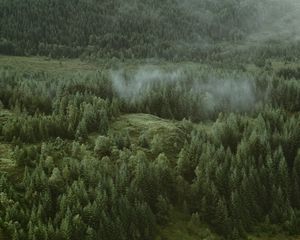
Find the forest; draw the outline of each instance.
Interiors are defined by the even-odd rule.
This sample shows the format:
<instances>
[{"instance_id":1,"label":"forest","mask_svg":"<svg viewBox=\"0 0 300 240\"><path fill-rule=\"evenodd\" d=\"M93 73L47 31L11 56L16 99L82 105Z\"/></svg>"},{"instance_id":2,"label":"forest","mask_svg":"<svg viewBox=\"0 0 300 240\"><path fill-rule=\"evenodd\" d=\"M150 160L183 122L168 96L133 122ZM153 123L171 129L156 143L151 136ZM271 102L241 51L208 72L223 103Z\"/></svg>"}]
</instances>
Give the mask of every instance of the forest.
<instances>
[{"instance_id":1,"label":"forest","mask_svg":"<svg viewBox=\"0 0 300 240\"><path fill-rule=\"evenodd\" d=\"M178 240L236 240L240 239L259 240L299 239L300 233L300 27L300 2L289 0L282 2L275 0L182 0L138 0L1 0L0 5L0 240Z\"/></svg>"}]
</instances>

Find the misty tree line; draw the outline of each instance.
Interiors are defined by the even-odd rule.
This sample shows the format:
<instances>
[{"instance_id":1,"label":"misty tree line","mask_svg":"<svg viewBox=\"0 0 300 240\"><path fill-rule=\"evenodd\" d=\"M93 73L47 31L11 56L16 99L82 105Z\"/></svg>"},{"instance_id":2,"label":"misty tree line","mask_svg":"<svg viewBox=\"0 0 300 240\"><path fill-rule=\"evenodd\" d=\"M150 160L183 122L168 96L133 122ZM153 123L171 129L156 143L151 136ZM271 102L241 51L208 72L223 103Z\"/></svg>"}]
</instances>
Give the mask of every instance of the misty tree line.
<instances>
[{"instance_id":1,"label":"misty tree line","mask_svg":"<svg viewBox=\"0 0 300 240\"><path fill-rule=\"evenodd\" d=\"M247 73L239 71L213 70L209 67L200 68L184 70L173 73L169 73L159 72L157 76L151 76L151 71L142 68L137 72L124 71L120 73L112 74L112 85L118 97L121 111L126 112L141 112L154 114L164 118L180 120L187 118L194 122L206 120L213 120L217 118L220 112L232 112L252 114L260 111L262 106L267 105L277 108L282 108L290 112L298 112L300 109L299 69L282 68L275 76L271 77L268 71L263 71L254 77ZM132 86L130 83L131 79L135 79Z\"/></svg>"},{"instance_id":2,"label":"misty tree line","mask_svg":"<svg viewBox=\"0 0 300 240\"><path fill-rule=\"evenodd\" d=\"M238 85L250 76L241 72L214 71L203 68L181 75L176 81L153 81L127 98L122 97L111 74L103 72L81 76L70 75L56 76L42 73L25 74L6 69L1 69L0 92L1 108L9 110L12 115L1 121L1 140L14 146L13 157L22 172L21 181L13 180L11 176L2 173L0 184L0 227L14 239L153 239L157 231L157 226L167 224L171 219L170 213L173 208L179 209L208 224L223 237L229 239L240 239L260 224L275 231L280 228L292 234L299 233L300 215L300 154L299 149L300 141L299 112L300 84L297 78L286 79L283 72L274 77L264 72L255 75L251 85ZM181 120L185 118L196 122L210 120L216 120L208 130L202 122L196 127L188 120L177 122L182 133L178 137L184 141L172 150L172 156L161 147L163 140L158 135L151 138L145 133L140 133L138 143L133 143L127 131L109 135L110 125L121 113L132 112L151 113L165 118ZM211 77L223 79L233 79L244 95L244 86L251 87L251 93L254 100L248 108L230 113L234 110L228 94L219 102L211 89L217 87ZM207 107L208 102L204 102L208 91L212 91L209 100L218 103L213 109ZM98 137L93 142L90 133L97 133ZM135 76L125 73L128 82ZM191 91L198 83L198 91ZM213 87L204 84L212 81Z\"/></svg>"},{"instance_id":3,"label":"misty tree line","mask_svg":"<svg viewBox=\"0 0 300 240\"><path fill-rule=\"evenodd\" d=\"M19 140L32 143L51 138L60 137L66 139L85 139L88 134L97 131L103 134L107 133L109 126L109 122L119 116L120 112L125 113L150 113L164 118L180 120L185 118L195 122L206 120L215 120L221 112L233 112L253 115L261 111L262 106L268 105L277 108L281 108L291 113L300 111L300 88L297 76L298 70L283 69L272 77L266 72L258 74L254 77L242 72L220 70L216 71L206 67L197 69L191 69L180 72L173 80L169 73L159 72L157 76L147 76L148 70L139 70L145 73L138 79L140 86L133 91L136 82L131 80L140 75L130 72L122 72L120 79L106 72L99 72L82 76L65 76L55 77L43 73L27 74L20 74L10 70L2 70L0 86L1 104L2 108L10 109L15 113L13 119L4 123L0 128L2 139L6 141ZM286 79L286 77L294 76L290 79Z\"/></svg>"},{"instance_id":4,"label":"misty tree line","mask_svg":"<svg viewBox=\"0 0 300 240\"><path fill-rule=\"evenodd\" d=\"M214 53L219 53L219 48L206 44L221 41L238 41L243 39L250 33L259 28L260 24L260 11L270 5L254 0L233 0L221 1L217 0L193 1L179 1L175 0L161 1L154 0L150 1L141 1L131 0L126 2L118 0L106 0L102 1L94 0L85 1L79 0L69 0L65 1L53 0L49 1L43 0L6 0L0 2L0 53L16 55L44 55L56 58L61 57L77 57L81 56L131 58L160 57L171 59L213 58Z\"/></svg>"}]
</instances>

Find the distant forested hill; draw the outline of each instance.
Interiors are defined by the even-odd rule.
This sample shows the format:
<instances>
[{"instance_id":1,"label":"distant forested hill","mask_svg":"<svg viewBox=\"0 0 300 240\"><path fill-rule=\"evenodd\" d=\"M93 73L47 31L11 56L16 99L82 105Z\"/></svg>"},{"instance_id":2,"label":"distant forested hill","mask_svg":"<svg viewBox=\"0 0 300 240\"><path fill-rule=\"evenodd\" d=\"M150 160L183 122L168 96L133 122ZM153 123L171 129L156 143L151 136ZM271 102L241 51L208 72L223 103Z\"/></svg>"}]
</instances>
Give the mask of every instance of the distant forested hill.
<instances>
[{"instance_id":1,"label":"distant forested hill","mask_svg":"<svg viewBox=\"0 0 300 240\"><path fill-rule=\"evenodd\" d=\"M262 1L248 0L204 0L200 1L190 0L181 1L177 0L130 0L126 1L120 0L1 0L0 5L0 53L15 55L45 55L53 57L77 57L83 54L87 55L93 54L99 57L156 57L173 58L177 56L181 58L193 58L193 55L201 56L207 54L207 43L222 41L239 41L259 27L259 11L262 7Z\"/></svg>"}]
</instances>

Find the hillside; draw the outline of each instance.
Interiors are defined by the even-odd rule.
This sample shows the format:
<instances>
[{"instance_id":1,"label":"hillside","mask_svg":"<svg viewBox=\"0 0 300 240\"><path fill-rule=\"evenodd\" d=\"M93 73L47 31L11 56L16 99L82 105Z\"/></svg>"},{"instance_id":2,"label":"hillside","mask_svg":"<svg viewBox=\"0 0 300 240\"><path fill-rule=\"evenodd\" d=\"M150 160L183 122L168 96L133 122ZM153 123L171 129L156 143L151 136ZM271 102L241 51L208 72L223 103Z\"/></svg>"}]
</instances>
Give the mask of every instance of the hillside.
<instances>
[{"instance_id":1,"label":"hillside","mask_svg":"<svg viewBox=\"0 0 300 240\"><path fill-rule=\"evenodd\" d=\"M121 59L162 58L174 61L185 60L219 61L223 59L236 62L253 60L267 55L283 57L288 52L289 57L299 56L299 37L298 20L300 5L295 0L287 0L284 5L281 1L275 0L258 1L254 0L229 0L223 1L215 0L195 1L191 0L179 1L175 0L161 1L141 1L101 0L68 0L64 1L52 0L41 0L37 1L29 0L6 0L0 2L0 53L14 55L41 55L56 58L66 57L73 58L79 57L90 59L109 58L116 57ZM239 59L241 54L250 56ZM230 49L233 43L235 49ZM285 49L285 53L279 49Z\"/></svg>"},{"instance_id":2,"label":"hillside","mask_svg":"<svg viewBox=\"0 0 300 240\"><path fill-rule=\"evenodd\" d=\"M106 218L113 207L107 203L99 221L89 208L97 208L95 193L100 194L95 183L113 184L118 197L109 197L116 204L120 204L134 214L142 214L133 211L147 211L147 221L138 226L138 217L131 218L139 232L150 228L152 235L140 232L151 239L217 239L221 236L260 239L279 239L297 233L297 221L294 215L283 215L274 208L264 208L264 204L274 203L274 197L267 199L273 192L268 192L263 203L261 197L252 199L252 205L267 212L267 217L261 221L259 215L253 215L260 223L252 223L250 229L243 222L239 231L230 228L237 226L233 222L237 213L223 188L234 189L236 201L241 201L240 211L247 208L247 201L241 197L250 192L261 195L266 184L263 171L254 173L259 182L245 186L252 178L249 170L258 165L268 169L267 178L274 176L283 179L276 183L279 189L286 187L284 178L296 178L298 160L297 149L299 138L297 94L298 89L296 80L277 78L297 76L297 61L286 63L273 60L271 67L275 75L271 82L272 89L265 93L260 81L269 82L269 78L261 79L261 70L267 76L270 70L251 65L246 66L247 72L197 63L139 62L120 62L112 64L101 61L88 63L77 60L52 60L39 57L13 57L1 56L2 109L0 116L1 125L0 168L2 175L2 205L3 213L12 215L12 211L23 212L21 216L9 215L18 225L1 221L6 236L22 236L27 239L26 232L33 228L23 223L20 217L33 221L38 212L28 215L23 211L35 211L36 205L44 206L48 220L55 213L55 220L51 220L55 232L43 224L44 220L38 220L40 226L33 231L41 240L46 232L59 239L69 237L82 236L104 234L111 236L106 226L96 234L89 226L95 226L87 216L94 216L97 223L103 224L103 218L115 225L121 215L123 224L127 223L121 209L115 209L114 217ZM66 212L60 206L68 195L78 199L81 208L73 208ZM238 172L246 175L242 185L228 182L237 177L236 168L244 170ZM40 199L57 193L59 197L51 203ZM209 198L215 193L218 198L223 199L216 203L212 197L209 205L205 205L205 198ZM230 177L221 177L229 163L231 167ZM272 107L257 111L260 104L271 103ZM68 233L62 226L67 221L73 222ZM281 178L276 169L269 168L270 161L281 169ZM74 231L77 223L88 233ZM217 192L212 193L206 185L215 186ZM290 197L293 205L297 203L292 191ZM239 167L235 160L246 158ZM224 209L220 208L221 201L229 205ZM285 210L299 214L291 206ZM193 120L180 120L182 115ZM76 195L76 188L81 188L81 194ZM110 194L109 186L102 194ZM129 230L126 237L131 238L133 233ZM202 181L202 174L206 174L207 181ZM131 205L137 200L142 206ZM264 156L270 160L258 162ZM24 200L19 198L18 194L26 195ZM9 207L3 208L6 201L10 202ZM125 198L128 203L117 202ZM287 218L286 223L277 220ZM122 231L114 225L114 231ZM65 218L70 214L74 220ZM136 191L133 196L127 191ZM204 206L212 207L203 211ZM217 82L212 77L222 79ZM187 106L180 110L177 106ZM288 173L292 167L292 177ZM221 227L226 223L228 228ZM38 188L41 193L36 195ZM199 92L193 92L196 87Z\"/></svg>"},{"instance_id":3,"label":"hillside","mask_svg":"<svg viewBox=\"0 0 300 240\"><path fill-rule=\"evenodd\" d=\"M1 0L0 5L0 240L242 240L300 240L300 18L300 2L296 0L127 0Z\"/></svg>"},{"instance_id":4,"label":"hillside","mask_svg":"<svg viewBox=\"0 0 300 240\"><path fill-rule=\"evenodd\" d=\"M38 54L55 57L79 57L82 53L102 56L112 56L133 58L138 57L154 57L158 56L170 58L173 50L180 54L191 48L183 43L187 41L192 45L196 42L209 40L232 39L239 38L256 28L249 23L254 20L257 13L257 6L252 5L250 0L245 6L242 1L235 2L205 1L200 2L171 0L165 1L140 1L132 0L125 2L118 0L100 2L96 0L82 1L75 0L59 1L55 0L47 1L36 1L30 0L24 1L14 0L12 1L1 1L0 9L0 32L1 36L0 53L7 54ZM217 23L221 21L226 24L221 28ZM225 7L224 15L220 14ZM229 30L233 25L235 30Z\"/></svg>"}]
</instances>

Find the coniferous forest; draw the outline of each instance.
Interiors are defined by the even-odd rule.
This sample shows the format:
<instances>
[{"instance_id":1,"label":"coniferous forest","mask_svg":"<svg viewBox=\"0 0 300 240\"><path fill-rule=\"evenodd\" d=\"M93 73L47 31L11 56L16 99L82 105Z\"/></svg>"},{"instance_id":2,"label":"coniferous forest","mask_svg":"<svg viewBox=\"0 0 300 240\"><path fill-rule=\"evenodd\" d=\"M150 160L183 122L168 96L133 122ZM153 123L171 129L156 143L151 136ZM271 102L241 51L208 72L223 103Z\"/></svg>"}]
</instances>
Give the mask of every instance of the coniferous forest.
<instances>
[{"instance_id":1,"label":"coniferous forest","mask_svg":"<svg viewBox=\"0 0 300 240\"><path fill-rule=\"evenodd\" d=\"M300 3L296 0L161 0L0 0L0 240L202 240L236 240L240 239L259 240L299 239L300 232Z\"/></svg>"}]
</instances>

